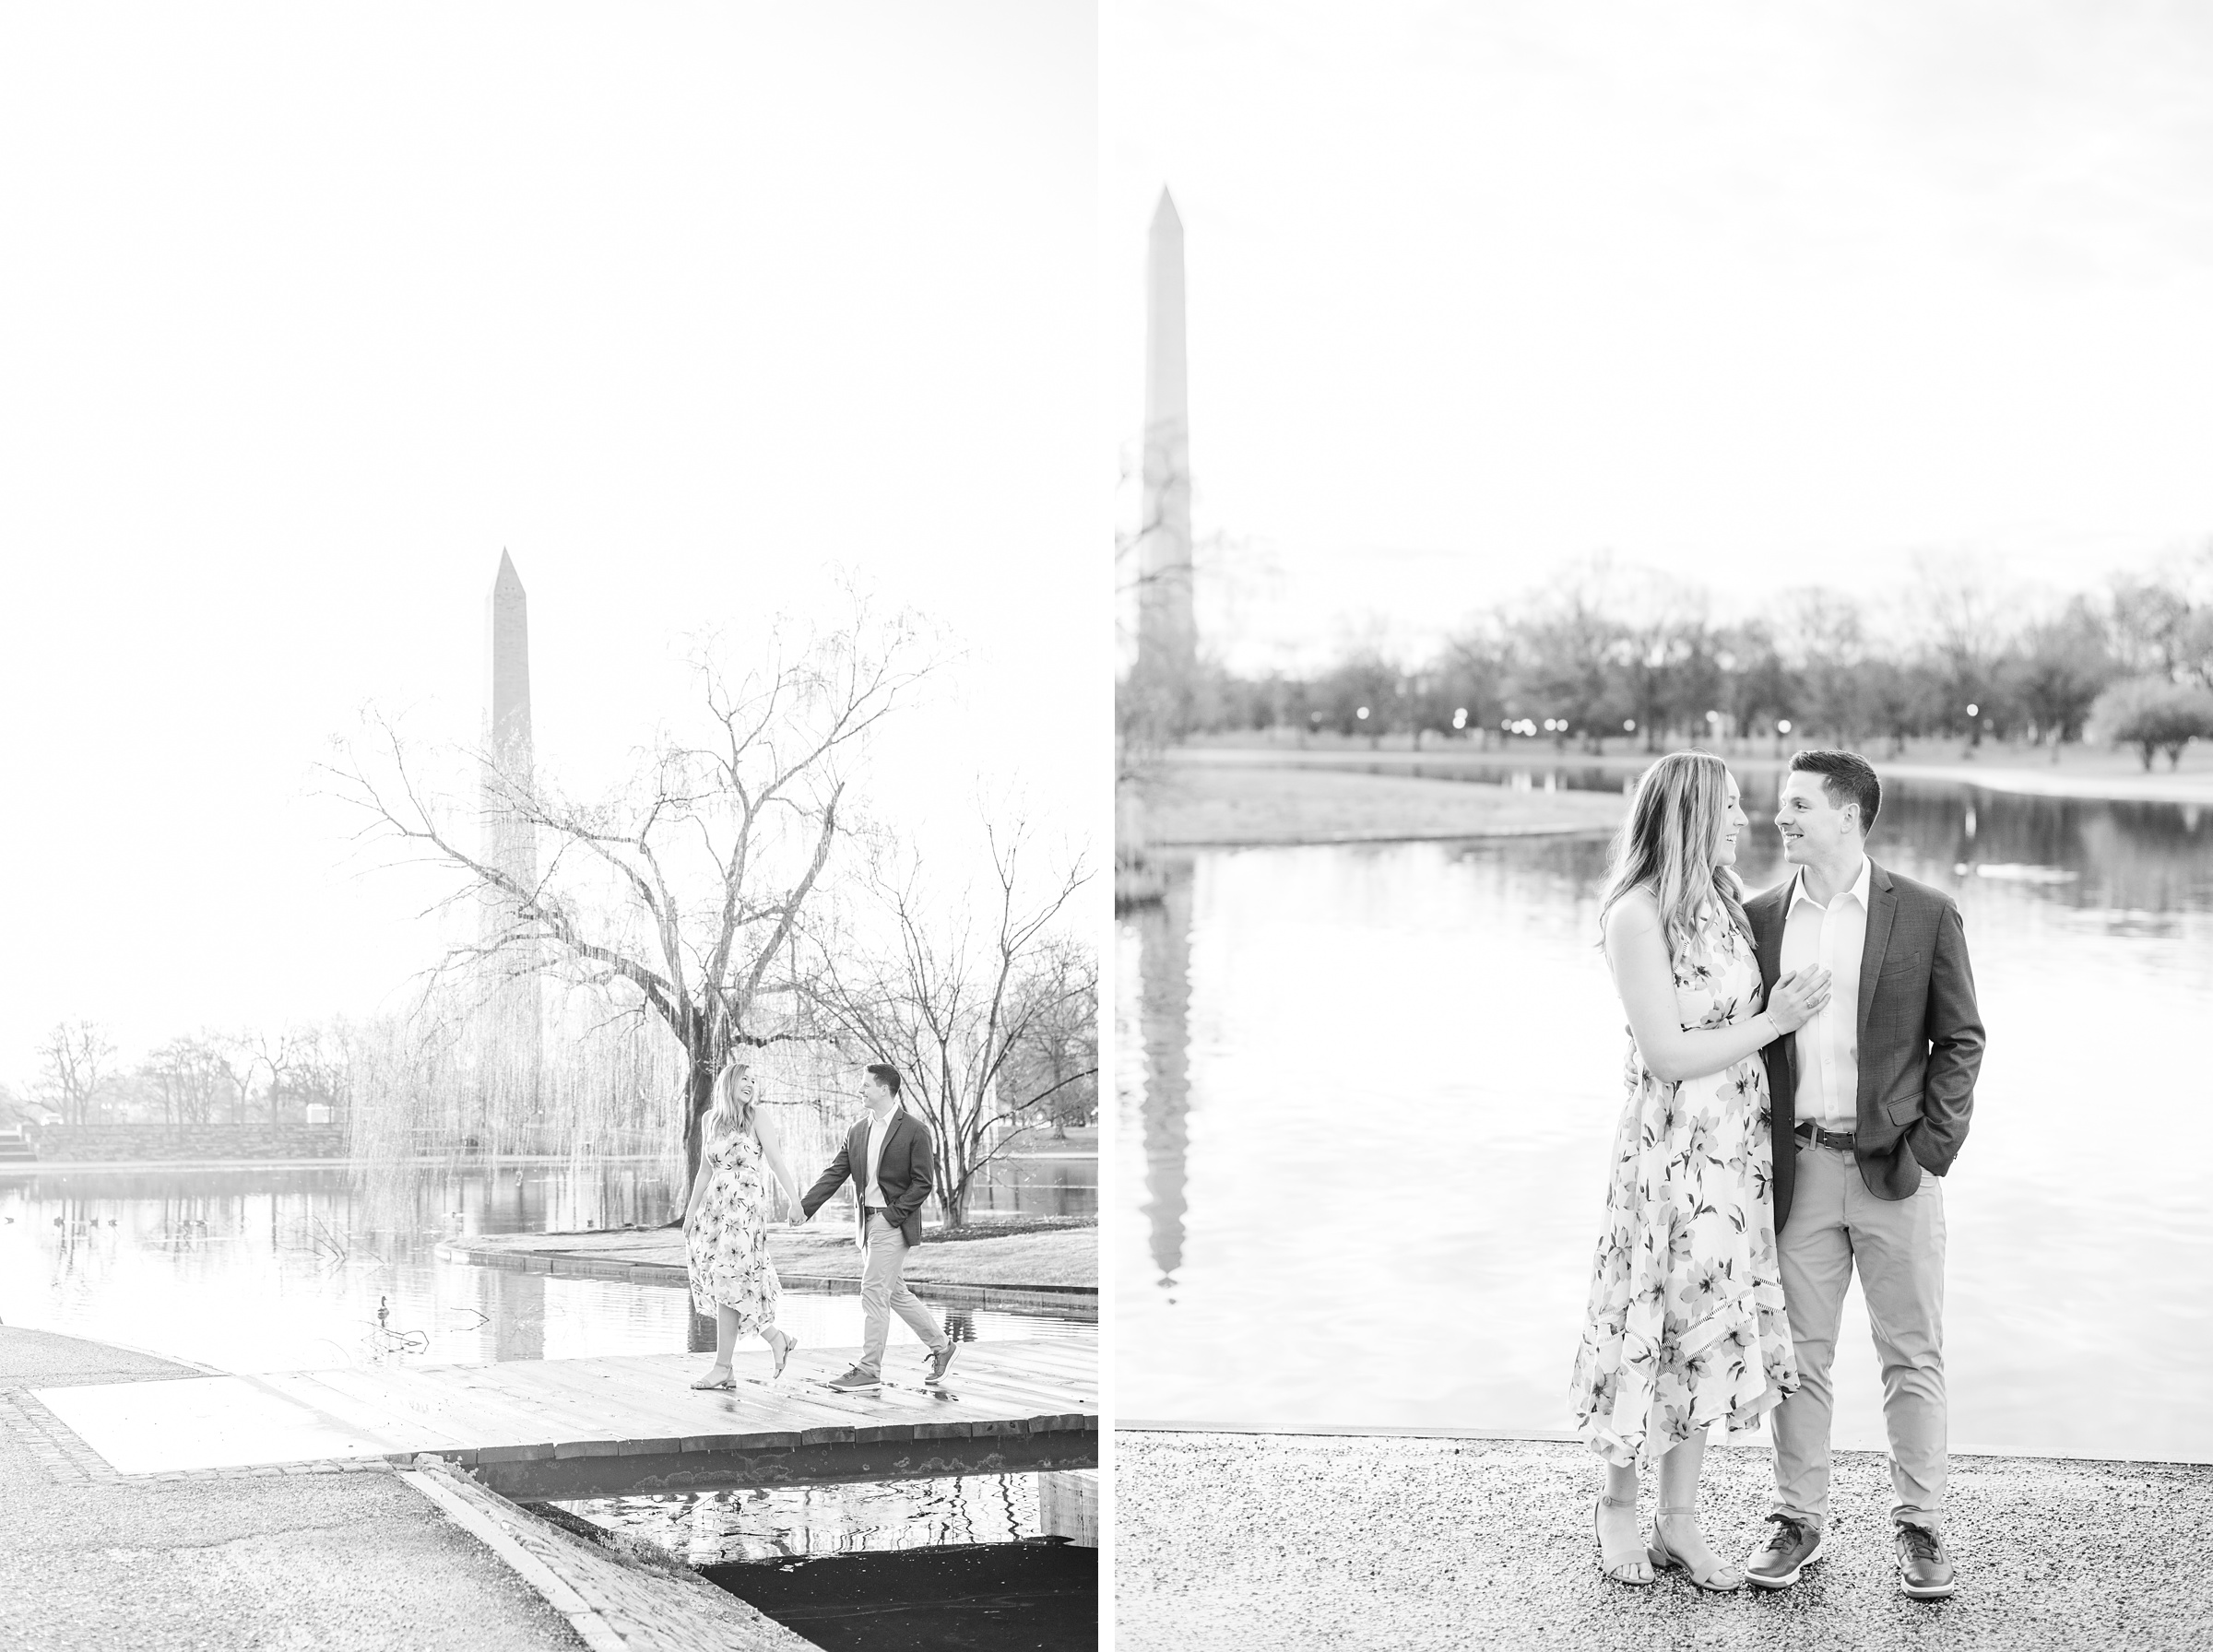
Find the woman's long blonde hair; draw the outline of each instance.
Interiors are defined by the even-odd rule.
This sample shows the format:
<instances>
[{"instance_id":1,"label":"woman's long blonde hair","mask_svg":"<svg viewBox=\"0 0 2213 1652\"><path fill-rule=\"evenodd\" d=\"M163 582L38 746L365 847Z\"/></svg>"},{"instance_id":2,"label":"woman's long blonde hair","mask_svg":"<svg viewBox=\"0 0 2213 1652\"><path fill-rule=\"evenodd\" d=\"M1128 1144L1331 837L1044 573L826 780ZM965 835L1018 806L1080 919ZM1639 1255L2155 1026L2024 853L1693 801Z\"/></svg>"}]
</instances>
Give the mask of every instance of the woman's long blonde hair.
<instances>
[{"instance_id":1,"label":"woman's long blonde hair","mask_svg":"<svg viewBox=\"0 0 2213 1652\"><path fill-rule=\"evenodd\" d=\"M752 1070L752 1056L743 1050L731 1056L716 1080L713 1102L706 1115L704 1134L711 1136L736 1136L750 1131L758 1101L758 1089L751 1099L741 1098L738 1092L738 1079Z\"/></svg>"},{"instance_id":2,"label":"woman's long blonde hair","mask_svg":"<svg viewBox=\"0 0 2213 1652\"><path fill-rule=\"evenodd\" d=\"M1636 888L1649 888L1658 903L1663 932L1671 957L1696 928L1698 911L1710 901L1720 903L1742 933L1750 934L1743 905L1743 884L1732 868L1716 865L1716 856L1728 816L1729 773L1722 759L1704 752L1686 750L1666 754L1644 772L1626 819L1614 842L1599 914L1602 932L1610 907Z\"/></svg>"}]
</instances>

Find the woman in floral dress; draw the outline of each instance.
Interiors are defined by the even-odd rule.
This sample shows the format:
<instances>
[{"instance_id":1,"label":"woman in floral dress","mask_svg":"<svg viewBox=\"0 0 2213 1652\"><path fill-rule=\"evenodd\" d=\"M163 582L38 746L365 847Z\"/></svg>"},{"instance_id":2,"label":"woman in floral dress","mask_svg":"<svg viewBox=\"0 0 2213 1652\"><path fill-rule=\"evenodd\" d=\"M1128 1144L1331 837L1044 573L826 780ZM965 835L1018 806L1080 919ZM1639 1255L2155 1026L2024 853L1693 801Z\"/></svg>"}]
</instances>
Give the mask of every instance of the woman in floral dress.
<instances>
[{"instance_id":1,"label":"woman in floral dress","mask_svg":"<svg viewBox=\"0 0 2213 1652\"><path fill-rule=\"evenodd\" d=\"M1767 1007L1734 864L1746 817L1727 766L1710 754L1685 751L1664 756L1643 775L1615 850L1600 914L1605 951L1628 1021L1627 1092L1571 1395L1579 1432L1606 1462L1606 1488L1593 1510L1604 1574L1622 1583L1650 1584L1655 1568L1681 1565L1701 1588L1735 1589L1745 1575L1714 1556L1696 1525L1696 1489L1711 1425L1748 1430L1797 1383L1775 1245L1768 1090L1761 1048L1801 1025L1827 1001L1827 971L1797 972L1778 981ZM1657 1461L1660 1500L1651 1545L1641 1544L1637 1514L1639 1468Z\"/></svg>"},{"instance_id":2,"label":"woman in floral dress","mask_svg":"<svg viewBox=\"0 0 2213 1652\"><path fill-rule=\"evenodd\" d=\"M718 1076L715 1101L703 1122L703 1159L684 1219L691 1290L696 1312L716 1317L717 1331L715 1364L691 1386L696 1389L734 1387L731 1361L738 1336L757 1331L775 1353L775 1373L779 1375L797 1339L774 1325L781 1285L767 1249L768 1171L784 1189L792 1213L800 1211L800 1191L783 1157L775 1132L755 1107L756 1088L748 1058L741 1054Z\"/></svg>"}]
</instances>

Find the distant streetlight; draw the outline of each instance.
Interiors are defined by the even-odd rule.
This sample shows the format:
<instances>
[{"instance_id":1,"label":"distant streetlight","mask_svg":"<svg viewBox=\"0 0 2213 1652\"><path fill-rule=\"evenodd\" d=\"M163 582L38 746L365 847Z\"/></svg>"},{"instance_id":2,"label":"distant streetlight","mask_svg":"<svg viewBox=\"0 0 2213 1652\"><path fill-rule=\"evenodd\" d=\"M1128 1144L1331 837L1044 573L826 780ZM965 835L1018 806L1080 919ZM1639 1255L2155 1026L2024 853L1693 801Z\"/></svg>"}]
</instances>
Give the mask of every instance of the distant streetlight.
<instances>
[{"instance_id":1,"label":"distant streetlight","mask_svg":"<svg viewBox=\"0 0 2213 1652\"><path fill-rule=\"evenodd\" d=\"M1793 727L1790 719L1778 719L1776 726L1778 734L1788 734Z\"/></svg>"},{"instance_id":2,"label":"distant streetlight","mask_svg":"<svg viewBox=\"0 0 2213 1652\"><path fill-rule=\"evenodd\" d=\"M1367 720L1369 716L1369 707L1362 706L1356 710L1356 717L1361 720Z\"/></svg>"},{"instance_id":3,"label":"distant streetlight","mask_svg":"<svg viewBox=\"0 0 2213 1652\"><path fill-rule=\"evenodd\" d=\"M1967 714L1970 719L1980 714L1980 707L1974 703L1970 703L1966 708Z\"/></svg>"},{"instance_id":4,"label":"distant streetlight","mask_svg":"<svg viewBox=\"0 0 2213 1652\"><path fill-rule=\"evenodd\" d=\"M1623 726L1625 732L1634 732L1637 726L1634 718L1626 719Z\"/></svg>"},{"instance_id":5,"label":"distant streetlight","mask_svg":"<svg viewBox=\"0 0 2213 1652\"><path fill-rule=\"evenodd\" d=\"M1706 714L1706 719L1710 726L1718 727L1722 720L1722 714L1717 710L1710 710Z\"/></svg>"},{"instance_id":6,"label":"distant streetlight","mask_svg":"<svg viewBox=\"0 0 2213 1652\"><path fill-rule=\"evenodd\" d=\"M1455 730L1464 729L1468 720L1468 713L1466 708L1462 707L1455 710L1452 725Z\"/></svg>"}]
</instances>

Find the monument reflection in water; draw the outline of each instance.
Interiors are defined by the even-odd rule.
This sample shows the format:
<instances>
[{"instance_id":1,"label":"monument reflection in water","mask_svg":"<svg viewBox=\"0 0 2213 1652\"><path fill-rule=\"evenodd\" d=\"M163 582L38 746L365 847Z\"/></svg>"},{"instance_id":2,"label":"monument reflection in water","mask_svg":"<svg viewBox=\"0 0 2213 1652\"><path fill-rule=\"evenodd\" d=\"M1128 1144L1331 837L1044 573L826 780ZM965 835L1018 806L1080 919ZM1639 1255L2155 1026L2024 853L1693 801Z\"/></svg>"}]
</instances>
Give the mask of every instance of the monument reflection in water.
<instances>
[{"instance_id":1,"label":"monument reflection in water","mask_svg":"<svg viewBox=\"0 0 2213 1652\"><path fill-rule=\"evenodd\" d=\"M1472 844L1203 851L1171 867L1167 900L1123 921L1120 938L1118 1409L1124 1419L1559 1431L1622 1092L1623 1019L1594 939L1604 841L1551 837ZM2213 1420L2200 1403L2213 1331L2201 1281L2213 1270L2213 1211L2197 1155L2165 1149L2198 1138L2206 1086L2190 1049L2213 1015L2213 812L2187 806L2050 799L1901 780L1891 786L1870 850L1886 866L1953 892L1962 905L1990 1040L1970 1143L1947 1183L1947 1349L1955 1442L1967 1448L2213 1460ZM1857 1304L1838 1364L1840 1445L1880 1447L1879 1383ZM1784 876L1771 820L1777 777L1741 774L1755 828L1739 867L1755 889ZM1620 790L1622 774L1590 770L1534 781Z\"/></svg>"}]
</instances>

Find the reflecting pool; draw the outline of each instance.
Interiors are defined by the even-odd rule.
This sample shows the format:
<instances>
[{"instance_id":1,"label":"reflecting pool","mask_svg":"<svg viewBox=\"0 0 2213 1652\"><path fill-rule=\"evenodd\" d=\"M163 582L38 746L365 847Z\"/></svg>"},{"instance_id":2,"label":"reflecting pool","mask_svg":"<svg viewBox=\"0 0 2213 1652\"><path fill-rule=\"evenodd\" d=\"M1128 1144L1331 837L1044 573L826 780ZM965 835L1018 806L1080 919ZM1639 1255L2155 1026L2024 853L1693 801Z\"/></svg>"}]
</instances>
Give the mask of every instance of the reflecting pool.
<instances>
[{"instance_id":1,"label":"reflecting pool","mask_svg":"<svg viewBox=\"0 0 2213 1652\"><path fill-rule=\"evenodd\" d=\"M1623 1018L1595 942L1602 840L1545 838L1451 844L1202 851L1172 861L1167 900L1123 921L1118 950L1117 1390L1119 1417L1284 1425L1391 1425L1560 1431L1622 1094ZM2213 812L2178 805L2041 798L1907 780L1890 785L1870 852L1885 866L1951 892L1961 903L1989 1038L1970 1138L1944 1190L1950 1229L1946 1322L1953 1440L1961 1448L2213 1460L2213 1417L2201 1403L2213 1342L2213 1191L2195 1142L2210 1090L2195 1050L2213 1015ZM1839 1445L1880 1447L1879 1385L1856 1284L1837 1363ZM1739 867L1756 890L1784 876L1771 827L1777 776L1740 774L1755 829ZM1566 769L1528 782L1620 791L1619 772Z\"/></svg>"}]
</instances>

